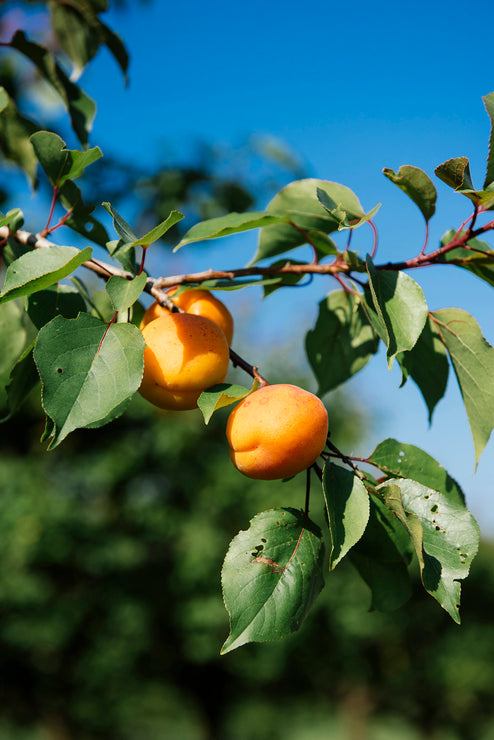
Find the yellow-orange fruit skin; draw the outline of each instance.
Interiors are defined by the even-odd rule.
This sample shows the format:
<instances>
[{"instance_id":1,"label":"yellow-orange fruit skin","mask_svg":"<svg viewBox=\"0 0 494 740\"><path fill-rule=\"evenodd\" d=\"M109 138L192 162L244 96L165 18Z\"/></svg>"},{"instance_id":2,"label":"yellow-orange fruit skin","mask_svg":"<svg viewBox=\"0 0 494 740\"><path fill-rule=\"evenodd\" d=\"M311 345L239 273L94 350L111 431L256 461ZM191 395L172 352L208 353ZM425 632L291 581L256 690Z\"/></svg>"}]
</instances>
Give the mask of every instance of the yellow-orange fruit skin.
<instances>
[{"instance_id":1,"label":"yellow-orange fruit skin","mask_svg":"<svg viewBox=\"0 0 494 740\"><path fill-rule=\"evenodd\" d=\"M326 409L318 397L302 388L288 384L277 384L264 386L248 396L236 406L229 416L226 433L230 448L230 455L233 463L237 469L249 478L267 480L288 478L310 467L320 454L325 446L328 430L328 418Z\"/></svg>"},{"instance_id":2,"label":"yellow-orange fruit skin","mask_svg":"<svg viewBox=\"0 0 494 740\"><path fill-rule=\"evenodd\" d=\"M204 317L183 313L172 313L168 311L163 315L149 323L141 330L146 343L144 354L144 373L139 391L143 397L160 408L174 410L189 410L197 407L197 399L204 389L223 381L227 373L229 361L229 348L224 333L213 321Z\"/></svg>"},{"instance_id":3,"label":"yellow-orange fruit skin","mask_svg":"<svg viewBox=\"0 0 494 740\"><path fill-rule=\"evenodd\" d=\"M227 339L228 344L231 345L233 337L234 322L231 314L227 307L208 290L196 289L190 289L182 293L177 297L172 299L176 305L188 313L208 318L216 323L223 331ZM169 313L168 309L160 305L156 300L146 311L141 322L140 328L143 329L145 325L164 314ZM170 291L170 297L173 297L173 291Z\"/></svg>"}]
</instances>

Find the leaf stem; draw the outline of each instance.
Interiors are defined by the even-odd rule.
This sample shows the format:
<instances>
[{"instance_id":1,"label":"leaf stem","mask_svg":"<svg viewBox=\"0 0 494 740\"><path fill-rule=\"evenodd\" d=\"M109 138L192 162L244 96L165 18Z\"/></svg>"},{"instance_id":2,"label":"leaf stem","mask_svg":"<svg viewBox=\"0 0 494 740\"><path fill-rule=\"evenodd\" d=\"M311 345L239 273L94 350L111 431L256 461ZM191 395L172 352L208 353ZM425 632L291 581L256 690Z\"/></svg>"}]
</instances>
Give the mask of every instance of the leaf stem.
<instances>
[{"instance_id":1,"label":"leaf stem","mask_svg":"<svg viewBox=\"0 0 494 740\"><path fill-rule=\"evenodd\" d=\"M59 192L58 183L56 183L53 187L52 201L51 202L50 209L47 221L44 229L40 232L41 236L46 237L49 232L49 228L54 212L55 207Z\"/></svg>"}]
</instances>

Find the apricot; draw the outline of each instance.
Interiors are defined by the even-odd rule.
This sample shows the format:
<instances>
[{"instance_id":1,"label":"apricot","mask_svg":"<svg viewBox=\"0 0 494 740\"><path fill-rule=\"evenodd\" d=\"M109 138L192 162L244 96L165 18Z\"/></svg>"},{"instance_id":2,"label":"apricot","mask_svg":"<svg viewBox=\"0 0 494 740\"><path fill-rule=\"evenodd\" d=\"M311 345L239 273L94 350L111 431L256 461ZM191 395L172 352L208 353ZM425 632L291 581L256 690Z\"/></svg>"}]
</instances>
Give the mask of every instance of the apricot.
<instances>
[{"instance_id":1,"label":"apricot","mask_svg":"<svg viewBox=\"0 0 494 740\"><path fill-rule=\"evenodd\" d=\"M300 387L288 384L276 384L262 387L248 396L235 407L228 419L226 433L230 448L230 456L237 469L249 478L267 480L288 478L310 467L321 453L325 445L328 431L328 417L326 409L318 397Z\"/></svg>"},{"instance_id":2,"label":"apricot","mask_svg":"<svg viewBox=\"0 0 494 740\"><path fill-rule=\"evenodd\" d=\"M160 408L184 410L196 408L199 395L208 387L223 381L227 373L229 361L229 348L224 333L216 323L204 317L186 313L174 313L167 311L162 315L149 323L141 330L146 343L144 354L144 373L139 391L143 397Z\"/></svg>"},{"instance_id":3,"label":"apricot","mask_svg":"<svg viewBox=\"0 0 494 740\"><path fill-rule=\"evenodd\" d=\"M176 305L184 311L188 313L205 317L215 322L223 331L230 346L232 342L234 323L233 318L227 307L208 290L194 288L183 292L173 299ZM146 311L141 322L141 330L146 324L164 314L169 312L167 308L155 301ZM171 298L177 289L172 289L169 293Z\"/></svg>"}]
</instances>

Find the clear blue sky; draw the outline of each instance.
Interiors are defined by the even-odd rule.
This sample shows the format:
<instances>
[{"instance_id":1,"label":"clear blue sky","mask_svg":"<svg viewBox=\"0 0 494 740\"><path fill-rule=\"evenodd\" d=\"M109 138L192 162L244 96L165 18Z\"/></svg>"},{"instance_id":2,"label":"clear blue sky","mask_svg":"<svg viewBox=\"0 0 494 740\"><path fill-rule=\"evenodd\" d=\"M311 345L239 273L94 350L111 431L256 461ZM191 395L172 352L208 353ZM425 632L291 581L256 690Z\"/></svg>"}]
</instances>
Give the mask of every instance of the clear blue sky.
<instances>
[{"instance_id":1,"label":"clear blue sky","mask_svg":"<svg viewBox=\"0 0 494 740\"><path fill-rule=\"evenodd\" d=\"M108 153L115 150L148 162L161 155L165 142L179 154L197 139L237 145L252 133L273 135L283 140L299 154L314 176L344 183L355 190L366 210L380 202L384 203L376 219L380 234L379 261L396 260L417 254L423 241L423 219L410 201L382 175L382 168L414 163L433 176L433 168L450 157L468 155L475 183L482 185L490 125L480 97L494 90L494 72L490 62L494 13L492 2L481 0L473 5L457 0L409 3L356 1L347 5L309 0L305 2L253 0L246 4L219 0L155 0L147 5L130 0L128 10L106 14L107 23L121 34L131 53L130 83L127 89L113 60L104 51L82 77L82 84L99 103L92 141ZM351 392L376 412L376 427L358 454L368 454L386 435L421 446L436 457L463 486L484 533L494 535L492 468L494 441L484 451L475 478L473 445L455 379L451 373L448 393L436 410L431 430L428 426L425 405L412 382L398 391L399 373L389 374L382 353L350 384ZM241 349L252 347L252 359L262 365L262 346L293 335L295 326L302 334L315 322L316 304L332 285L317 280L310 289L277 294L262 303L257 292L229 294L230 303L250 317ZM494 326L491 289L458 269L413 271L413 277L423 286L431 309L458 305L476 316L487 339L494 345ZM243 266L255 248L255 235L217 242L212 250L193 249L194 268ZM458 225L469 213L468 202L437 180L439 199L437 213L431 224L432 246L446 229ZM363 230L353 243L365 252L370 246L370 233ZM168 271L177 273L186 257L179 253Z\"/></svg>"}]
</instances>

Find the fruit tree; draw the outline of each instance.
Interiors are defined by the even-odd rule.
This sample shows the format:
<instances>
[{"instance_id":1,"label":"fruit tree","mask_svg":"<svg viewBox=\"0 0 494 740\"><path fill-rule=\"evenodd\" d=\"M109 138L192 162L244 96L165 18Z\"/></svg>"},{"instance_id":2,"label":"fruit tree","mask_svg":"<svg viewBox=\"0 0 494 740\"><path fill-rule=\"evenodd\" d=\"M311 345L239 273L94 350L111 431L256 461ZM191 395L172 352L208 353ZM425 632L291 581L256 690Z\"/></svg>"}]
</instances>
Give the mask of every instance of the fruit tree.
<instances>
[{"instance_id":1,"label":"fruit tree","mask_svg":"<svg viewBox=\"0 0 494 740\"><path fill-rule=\"evenodd\" d=\"M332 424L320 397L347 382L384 346L389 367L398 362L404 381L415 382L431 415L445 391L451 369L456 377L472 433L476 462L485 449L494 425L494 354L475 318L460 307L430 311L423 291L412 275L421 268L440 265L446 281L452 266L458 266L494 286L494 252L485 239L494 228L494 152L491 138L483 186L473 185L467 157L453 158L436 167L435 175L472 204L469 217L446 231L440 245L421 244L407 260L381 263L377 238L377 206L366 213L354 191L329 179L298 178L280 190L262 210L246 210L199 221L176 240L175 251L197 242L228 238L234 256L235 234L250 232L258 238L249 265L227 264L195 273L154 275L146 271L146 253L181 221L183 214L174 209L148 232L140 233L106 200L98 209L86 203L77 182L103 153L88 141L96 104L64 70L68 59L77 70L89 63L100 45L106 45L125 74L128 57L123 43L100 18L105 2L50 2L53 35L37 41L18 30L1 44L4 56L23 60L63 101L79 148L70 148L56 132L42 127L26 113L12 89L0 88L0 143L4 159L25 173L34 187L49 187L52 202L41 223L25 223L21 203L0 216L0 252L3 273L0 297L0 395L5 423L18 412L27 396L38 387L47 422L40 441L49 450L61 445L73 430L114 423L137 393L161 409L203 414L205 423L221 408L231 407L225 430L225 453L242 474L255 479L285 479L301 473L301 508L266 508L233 538L222 569L223 594L231 629L221 651L282 637L298 629L334 568L347 556L371 590L373 608L387 610L401 606L410 597L410 565L417 562L423 587L456 622L460 622L460 590L479 545L478 527L466 504L461 488L426 450L388 437L369 455L351 456L332 442ZM304 276L327 281L329 293L319 306L318 320L305 338L306 353L318 384L318 397L286 379L272 386L263 369L234 351L233 318L223 302L210 293L263 285L265 295L297 285ZM416 165L402 165L397 172L385 167L383 174L417 205L427 227L435 212L437 194L432 178ZM367 255L351 249L354 230L370 227L374 238ZM83 273L96 275L105 289L106 313L84 283ZM323 505L326 525L321 529L311 518L311 507ZM308 244L313 258L304 262L292 258L293 250ZM246 385L229 382L229 366L245 371ZM494 95L483 98L488 115L494 124ZM106 233L109 213L115 234Z\"/></svg>"}]
</instances>

